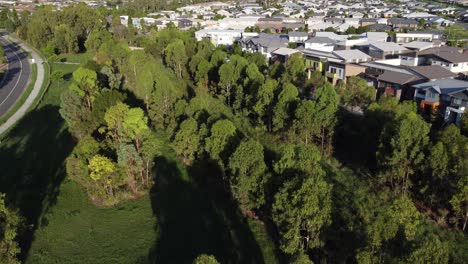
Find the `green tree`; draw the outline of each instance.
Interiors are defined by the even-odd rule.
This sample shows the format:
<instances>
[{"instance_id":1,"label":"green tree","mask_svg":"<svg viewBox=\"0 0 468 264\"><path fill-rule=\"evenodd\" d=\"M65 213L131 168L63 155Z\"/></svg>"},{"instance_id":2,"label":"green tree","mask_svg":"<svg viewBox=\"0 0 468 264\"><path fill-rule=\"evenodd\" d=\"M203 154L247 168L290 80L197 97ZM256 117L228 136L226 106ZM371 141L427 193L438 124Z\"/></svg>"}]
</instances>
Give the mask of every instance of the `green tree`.
<instances>
[{"instance_id":1,"label":"green tree","mask_svg":"<svg viewBox=\"0 0 468 264\"><path fill-rule=\"evenodd\" d=\"M298 89L293 85L289 83L283 85L283 90L279 93L277 103L274 108L273 113L274 113L273 122L273 131L278 131L288 126L293 117L294 109L296 105L299 100L298 93Z\"/></svg>"},{"instance_id":2,"label":"green tree","mask_svg":"<svg viewBox=\"0 0 468 264\"><path fill-rule=\"evenodd\" d=\"M143 173L144 167L142 159L135 148L135 146L131 144L121 144L117 152L118 161L117 162L119 166L125 170L127 177L126 182L130 189L134 194L138 194L138 178L142 183Z\"/></svg>"},{"instance_id":3,"label":"green tree","mask_svg":"<svg viewBox=\"0 0 468 264\"><path fill-rule=\"evenodd\" d=\"M89 177L101 188L98 193L105 193L108 197L114 198L115 194L115 190L117 186L118 186L120 182L117 177L118 177L117 172L117 167L115 163L110 159L104 156L98 154L93 157L89 160L88 166L89 172Z\"/></svg>"},{"instance_id":4,"label":"green tree","mask_svg":"<svg viewBox=\"0 0 468 264\"><path fill-rule=\"evenodd\" d=\"M263 146L258 142L251 139L243 140L231 156L229 160L229 168L231 172L230 180L230 184L233 195L237 200L242 211L247 211L260 208L265 202L265 191L267 182L266 169L266 165L264 161L264 153Z\"/></svg>"},{"instance_id":5,"label":"green tree","mask_svg":"<svg viewBox=\"0 0 468 264\"><path fill-rule=\"evenodd\" d=\"M368 105L374 101L376 92L374 87L368 85L366 81L357 76L353 76L348 79L344 88L340 92L343 103L347 106L355 107L359 107L362 109L366 108Z\"/></svg>"},{"instance_id":6,"label":"green tree","mask_svg":"<svg viewBox=\"0 0 468 264\"><path fill-rule=\"evenodd\" d=\"M182 75L185 67L188 62L188 57L186 53L185 46L183 41L179 39L177 39L166 47L164 51L165 55L165 59L166 61L172 68L177 74L179 78L182 78Z\"/></svg>"},{"instance_id":7,"label":"green tree","mask_svg":"<svg viewBox=\"0 0 468 264\"><path fill-rule=\"evenodd\" d=\"M199 134L199 130L197 121L193 118L189 118L181 123L180 128L175 137L173 143L174 149L177 154L183 157L183 162L188 165L192 163L197 156L200 151L200 148L202 143L202 139Z\"/></svg>"},{"instance_id":8,"label":"green tree","mask_svg":"<svg viewBox=\"0 0 468 264\"><path fill-rule=\"evenodd\" d=\"M128 138L126 138L126 134L124 130L124 126L123 124L126 117L130 109L128 105L119 101L118 103L108 109L104 115L104 119L107 126L105 131L104 128L100 128L100 132L107 131L107 135L112 139L116 141L120 144L120 143L127 142Z\"/></svg>"},{"instance_id":9,"label":"green tree","mask_svg":"<svg viewBox=\"0 0 468 264\"><path fill-rule=\"evenodd\" d=\"M234 142L236 135L236 128L234 124L230 121L225 119L216 121L212 126L210 130L210 136L206 139L205 148L207 152L213 160L218 161L222 166L224 163L227 159L228 152L232 151L232 145Z\"/></svg>"},{"instance_id":10,"label":"green tree","mask_svg":"<svg viewBox=\"0 0 468 264\"><path fill-rule=\"evenodd\" d=\"M75 82L70 86L70 89L76 91L80 96L84 97L85 101L85 106L90 110L92 110L93 102L95 98L99 93L99 89L97 75L95 71L88 69L84 67L80 67L75 71L73 73L73 78Z\"/></svg>"},{"instance_id":11,"label":"green tree","mask_svg":"<svg viewBox=\"0 0 468 264\"><path fill-rule=\"evenodd\" d=\"M19 264L18 256L21 250L19 246L17 241L18 237L18 230L21 225L21 218L17 212L9 208L5 204L5 194L0 194L0 262L7 264Z\"/></svg>"},{"instance_id":12,"label":"green tree","mask_svg":"<svg viewBox=\"0 0 468 264\"><path fill-rule=\"evenodd\" d=\"M57 26L56 25L54 32L54 40L55 46L61 54L62 53L76 53L78 50L78 42L76 34L72 30L67 24L61 24Z\"/></svg>"},{"instance_id":13,"label":"green tree","mask_svg":"<svg viewBox=\"0 0 468 264\"><path fill-rule=\"evenodd\" d=\"M381 172L382 181L389 184L394 190L403 193L407 191L411 184L410 178L418 169L424 160L424 151L429 141L428 135L431 126L423 120L418 114L411 112L392 123L387 124L382 133L380 146L377 155Z\"/></svg>"},{"instance_id":14,"label":"green tree","mask_svg":"<svg viewBox=\"0 0 468 264\"><path fill-rule=\"evenodd\" d=\"M457 217L461 218L463 223L462 228L463 232L465 230L468 223L468 174L465 173L460 179L457 184L457 190L454 195L450 201L450 203L457 216Z\"/></svg>"},{"instance_id":15,"label":"green tree","mask_svg":"<svg viewBox=\"0 0 468 264\"><path fill-rule=\"evenodd\" d=\"M273 79L267 79L263 85L259 89L256 99L256 103L253 108L255 112L259 118L261 122L263 119L267 126L268 131L271 131L273 113L275 94L278 88L278 82Z\"/></svg>"},{"instance_id":16,"label":"green tree","mask_svg":"<svg viewBox=\"0 0 468 264\"><path fill-rule=\"evenodd\" d=\"M279 230L280 236L280 247L285 253L294 254L304 252L305 250L320 247L323 243L319 237L325 227L329 225L331 221L331 210L332 206L331 195L331 186L326 183L320 175L312 175L304 177L298 175L287 181L275 196L273 206L273 220L276 224Z\"/></svg>"},{"instance_id":17,"label":"green tree","mask_svg":"<svg viewBox=\"0 0 468 264\"><path fill-rule=\"evenodd\" d=\"M142 139L143 136L149 128L148 125L148 119L141 108L135 107L137 108L130 108L124 117L123 123L123 127L125 135L133 141L135 145L137 152L139 152Z\"/></svg>"},{"instance_id":18,"label":"green tree","mask_svg":"<svg viewBox=\"0 0 468 264\"><path fill-rule=\"evenodd\" d=\"M335 125L337 121L337 115L339 100L336 93L334 88L328 81L325 85L317 89L315 96L316 100L314 102L314 122L319 125L320 133L319 137L320 139L321 150L322 154L327 154L327 156L331 156L332 142L333 134ZM326 146L327 150L324 150Z\"/></svg>"},{"instance_id":19,"label":"green tree","mask_svg":"<svg viewBox=\"0 0 468 264\"><path fill-rule=\"evenodd\" d=\"M199 255L194 261L193 264L219 264L219 263L214 256L205 254L201 254L203 255Z\"/></svg>"},{"instance_id":20,"label":"green tree","mask_svg":"<svg viewBox=\"0 0 468 264\"><path fill-rule=\"evenodd\" d=\"M91 113L88 109L83 107L83 102L82 98L77 92L70 90L65 90L61 96L61 101L60 108L59 112L63 119L67 122L68 128L71 134L77 138L81 138L89 134L93 131L93 128L91 120Z\"/></svg>"}]
</instances>

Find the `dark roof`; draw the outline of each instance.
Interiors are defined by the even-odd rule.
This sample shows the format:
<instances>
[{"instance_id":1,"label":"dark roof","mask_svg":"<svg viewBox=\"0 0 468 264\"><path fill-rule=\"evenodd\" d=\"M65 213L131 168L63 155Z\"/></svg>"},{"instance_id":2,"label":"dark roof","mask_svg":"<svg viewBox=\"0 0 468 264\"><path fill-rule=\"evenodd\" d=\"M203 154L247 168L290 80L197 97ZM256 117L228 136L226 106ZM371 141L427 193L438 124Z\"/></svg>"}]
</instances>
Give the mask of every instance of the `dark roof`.
<instances>
[{"instance_id":1,"label":"dark roof","mask_svg":"<svg viewBox=\"0 0 468 264\"><path fill-rule=\"evenodd\" d=\"M268 21L281 22L283 21L283 18L271 17L273 18L260 18L259 17L258 22L266 22Z\"/></svg>"},{"instance_id":2,"label":"dark roof","mask_svg":"<svg viewBox=\"0 0 468 264\"><path fill-rule=\"evenodd\" d=\"M389 23L394 24L405 24L412 25L416 25L419 23L415 20L411 19L395 18L392 18L388 20Z\"/></svg>"},{"instance_id":3,"label":"dark roof","mask_svg":"<svg viewBox=\"0 0 468 264\"><path fill-rule=\"evenodd\" d=\"M380 75L376 78L380 81L383 81L389 83L399 84L402 85L416 81L421 80L421 78L417 77L417 76L393 71L385 70L383 74Z\"/></svg>"},{"instance_id":4,"label":"dark roof","mask_svg":"<svg viewBox=\"0 0 468 264\"><path fill-rule=\"evenodd\" d=\"M468 62L468 55L462 53L456 52L440 52L433 54L433 55L446 61L452 63L459 63Z\"/></svg>"},{"instance_id":5,"label":"dark roof","mask_svg":"<svg viewBox=\"0 0 468 264\"><path fill-rule=\"evenodd\" d=\"M359 20L361 21L359 22L377 22L377 19L373 18L363 18Z\"/></svg>"},{"instance_id":6,"label":"dark roof","mask_svg":"<svg viewBox=\"0 0 468 264\"><path fill-rule=\"evenodd\" d=\"M422 76L427 79L431 80L436 79L441 79L454 77L457 75L456 74L440 66L436 65L432 65L428 66L422 66L410 67L411 70Z\"/></svg>"},{"instance_id":7,"label":"dark roof","mask_svg":"<svg viewBox=\"0 0 468 264\"><path fill-rule=\"evenodd\" d=\"M390 26L383 24L374 24L367 26L370 27L368 28L372 30L383 31L388 31L392 29L391 26Z\"/></svg>"},{"instance_id":8,"label":"dark roof","mask_svg":"<svg viewBox=\"0 0 468 264\"><path fill-rule=\"evenodd\" d=\"M432 81L415 85L412 86L419 89L427 89L431 88L437 91L438 93L443 94L450 94L466 90L468 89L468 82L466 81L459 80L453 79L441 79L433 81Z\"/></svg>"},{"instance_id":9,"label":"dark roof","mask_svg":"<svg viewBox=\"0 0 468 264\"><path fill-rule=\"evenodd\" d=\"M468 101L468 88L467 90L455 92L456 93L454 93L449 94L453 97Z\"/></svg>"}]
</instances>

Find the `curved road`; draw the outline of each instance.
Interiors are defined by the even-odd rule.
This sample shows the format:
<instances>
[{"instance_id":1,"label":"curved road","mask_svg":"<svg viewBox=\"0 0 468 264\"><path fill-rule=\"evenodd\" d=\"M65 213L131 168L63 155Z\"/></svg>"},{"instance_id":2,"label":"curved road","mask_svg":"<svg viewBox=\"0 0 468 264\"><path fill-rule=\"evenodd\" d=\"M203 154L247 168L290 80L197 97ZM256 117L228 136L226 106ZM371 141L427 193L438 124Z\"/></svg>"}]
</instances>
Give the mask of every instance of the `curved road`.
<instances>
[{"instance_id":1,"label":"curved road","mask_svg":"<svg viewBox=\"0 0 468 264\"><path fill-rule=\"evenodd\" d=\"M31 75L31 67L26 54L21 50L24 50L29 53L34 60L37 66L37 76L32 90L23 104L7 121L0 126L0 135L10 128L20 119L25 115L40 93L42 85L44 80L45 72L43 64L44 62L42 58L33 50L24 44L10 36L8 36L4 33L0 31L0 42L5 48L9 61L9 69L5 81L0 80L0 117L4 115L16 102L27 87L30 81Z\"/></svg>"},{"instance_id":2,"label":"curved road","mask_svg":"<svg viewBox=\"0 0 468 264\"><path fill-rule=\"evenodd\" d=\"M0 43L3 47L8 61L8 70L4 79L0 81L0 118L4 116L15 104L27 87L31 77L31 66L28 61L27 55L15 44L6 40L3 35L0 38Z\"/></svg>"}]
</instances>

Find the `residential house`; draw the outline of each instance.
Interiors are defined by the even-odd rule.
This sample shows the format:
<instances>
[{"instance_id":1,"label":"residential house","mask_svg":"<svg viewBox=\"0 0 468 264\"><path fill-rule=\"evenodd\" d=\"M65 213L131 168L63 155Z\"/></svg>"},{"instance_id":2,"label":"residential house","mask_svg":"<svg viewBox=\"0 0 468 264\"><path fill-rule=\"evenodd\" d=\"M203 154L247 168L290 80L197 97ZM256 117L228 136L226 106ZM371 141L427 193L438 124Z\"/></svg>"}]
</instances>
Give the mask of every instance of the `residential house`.
<instances>
[{"instance_id":1,"label":"residential house","mask_svg":"<svg viewBox=\"0 0 468 264\"><path fill-rule=\"evenodd\" d=\"M369 42L368 46L364 48L367 53L374 58L379 59L385 59L396 58L399 56L398 55L410 52L410 50L409 50L404 47L392 42L379 42L375 41L373 42Z\"/></svg>"},{"instance_id":2,"label":"residential house","mask_svg":"<svg viewBox=\"0 0 468 264\"><path fill-rule=\"evenodd\" d=\"M343 50L330 52L326 52L315 50L308 50L303 50L303 55L306 60L306 68L307 66L309 77L312 71L320 71L326 76L328 80L334 84L338 82L346 82L348 77L361 74L365 72L365 67L359 65L359 63L371 60L372 58L366 54L358 50Z\"/></svg>"},{"instance_id":3,"label":"residential house","mask_svg":"<svg viewBox=\"0 0 468 264\"><path fill-rule=\"evenodd\" d=\"M272 52L271 51L271 55L270 62L277 61L278 61L282 63L286 62L289 58L289 57L293 55L293 54L300 53L300 51L299 50L282 47Z\"/></svg>"},{"instance_id":4,"label":"residential house","mask_svg":"<svg viewBox=\"0 0 468 264\"><path fill-rule=\"evenodd\" d=\"M443 67L455 73L468 73L468 55L462 53L451 51L439 51L439 52L428 54L429 62L433 65L438 65Z\"/></svg>"},{"instance_id":5,"label":"residential house","mask_svg":"<svg viewBox=\"0 0 468 264\"><path fill-rule=\"evenodd\" d=\"M332 52L333 51L336 43L336 42L337 41L327 37L314 37L307 39L304 43L305 50L306 49L316 50Z\"/></svg>"},{"instance_id":6,"label":"residential house","mask_svg":"<svg viewBox=\"0 0 468 264\"><path fill-rule=\"evenodd\" d=\"M390 27L391 25L393 29L405 29L417 28L418 26L418 21L411 19L395 18L392 18L388 19L387 23Z\"/></svg>"},{"instance_id":7,"label":"residential house","mask_svg":"<svg viewBox=\"0 0 468 264\"><path fill-rule=\"evenodd\" d=\"M414 41L419 41L432 42L436 40L440 40L442 38L441 37L440 33L422 32L411 32L409 33L396 33L395 38L395 42L400 43L406 43Z\"/></svg>"},{"instance_id":8,"label":"residential house","mask_svg":"<svg viewBox=\"0 0 468 264\"><path fill-rule=\"evenodd\" d=\"M239 44L241 45L243 51L252 52L258 52L264 55L269 59L271 56L271 52L283 47L287 47L289 42L287 35L281 35L260 33L258 36L244 37L239 40Z\"/></svg>"},{"instance_id":9,"label":"residential house","mask_svg":"<svg viewBox=\"0 0 468 264\"><path fill-rule=\"evenodd\" d=\"M209 39L215 46L222 45L228 45L226 46L232 45L232 44L243 36L243 31L241 30L228 30L208 29L203 29L195 32L195 37L197 41L201 41L203 39Z\"/></svg>"},{"instance_id":10,"label":"residential house","mask_svg":"<svg viewBox=\"0 0 468 264\"><path fill-rule=\"evenodd\" d=\"M283 18L273 17L271 18L261 18L257 20L256 26L257 26L262 30L269 29L275 31L279 31L282 29L283 23Z\"/></svg>"},{"instance_id":11,"label":"residential house","mask_svg":"<svg viewBox=\"0 0 468 264\"><path fill-rule=\"evenodd\" d=\"M362 18L360 21L360 26L363 27L369 26L373 25L378 24L377 19L373 18Z\"/></svg>"},{"instance_id":12,"label":"residential house","mask_svg":"<svg viewBox=\"0 0 468 264\"><path fill-rule=\"evenodd\" d=\"M415 85L412 85L415 89L414 97L419 109L422 113L426 113L438 108L444 115L444 121L458 123L465 110L468 105L468 82L454 79L442 79Z\"/></svg>"},{"instance_id":13,"label":"residential house","mask_svg":"<svg viewBox=\"0 0 468 264\"><path fill-rule=\"evenodd\" d=\"M292 43L304 43L308 38L308 33L306 32L302 32L299 31L295 32L289 32L288 34L289 42Z\"/></svg>"}]
</instances>

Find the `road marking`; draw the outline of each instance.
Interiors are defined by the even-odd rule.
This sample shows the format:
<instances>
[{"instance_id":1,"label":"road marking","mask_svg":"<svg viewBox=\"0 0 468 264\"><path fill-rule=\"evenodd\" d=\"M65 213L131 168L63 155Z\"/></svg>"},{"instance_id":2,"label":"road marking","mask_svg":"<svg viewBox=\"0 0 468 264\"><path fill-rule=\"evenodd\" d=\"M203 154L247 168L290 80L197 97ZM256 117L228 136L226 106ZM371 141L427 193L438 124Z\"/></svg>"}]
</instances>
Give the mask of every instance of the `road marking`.
<instances>
[{"instance_id":1,"label":"road marking","mask_svg":"<svg viewBox=\"0 0 468 264\"><path fill-rule=\"evenodd\" d=\"M23 69L23 65L22 61L19 57L18 54L9 47L7 48L10 50L12 50L13 54L17 57L20 63L20 71L19 76L13 88L5 98L1 103L0 101L0 106L5 103L5 102L15 90L21 78L22 73ZM8 43L12 44L12 42L10 42ZM7 73L8 75L8 72Z\"/></svg>"}]
</instances>

